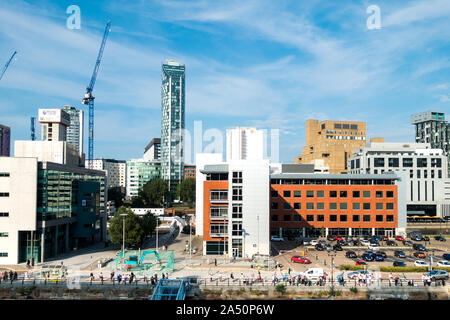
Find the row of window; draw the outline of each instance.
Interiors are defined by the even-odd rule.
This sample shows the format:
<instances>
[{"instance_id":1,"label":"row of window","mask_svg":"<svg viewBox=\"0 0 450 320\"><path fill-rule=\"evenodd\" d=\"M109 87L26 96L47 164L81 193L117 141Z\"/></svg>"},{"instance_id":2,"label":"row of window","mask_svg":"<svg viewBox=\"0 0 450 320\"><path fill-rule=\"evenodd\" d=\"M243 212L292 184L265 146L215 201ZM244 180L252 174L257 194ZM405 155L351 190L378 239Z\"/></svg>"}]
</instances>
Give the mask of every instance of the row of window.
<instances>
[{"instance_id":1,"label":"row of window","mask_svg":"<svg viewBox=\"0 0 450 320\"><path fill-rule=\"evenodd\" d=\"M338 216L339 218L339 222L349 222L347 215L329 215L327 222L338 222ZM306 222L325 222L325 215L306 215ZM375 215L375 222L394 222L394 215ZM293 221L291 215L284 215L282 221L287 222L291 221L298 222L304 221L303 217L297 214L293 216ZM361 222L361 215L352 215L352 222ZM362 222L371 222L371 215L362 215ZM271 221L275 222L279 221L279 215L273 214L271 217Z\"/></svg>"},{"instance_id":2,"label":"row of window","mask_svg":"<svg viewBox=\"0 0 450 320\"><path fill-rule=\"evenodd\" d=\"M396 168L400 167L400 158L388 158L388 167ZM426 158L416 158L416 167L423 168L427 167L428 159ZM442 167L442 158L431 158L430 162L430 166L439 168ZM414 158L402 158L402 163L403 167L414 167ZM385 158L374 158L374 167L385 167ZM370 168L370 159L369 157L368 162Z\"/></svg>"},{"instance_id":3,"label":"row of window","mask_svg":"<svg viewBox=\"0 0 450 320\"><path fill-rule=\"evenodd\" d=\"M283 198L292 198L290 197L298 198L302 198L302 191L298 190L293 191L287 190L283 190ZM325 191L320 190L315 192L309 189L306 193L306 198L325 198ZM339 198L348 198L348 192L344 190L341 191L328 191L328 198L337 198L339 194ZM394 191L375 191L375 198L383 198L384 192L386 197L387 198L394 198ZM352 198L361 198L361 191L352 191ZM371 198L371 191L362 191L363 198ZM278 191L272 189L271 193L271 197L274 198L278 197L279 195Z\"/></svg>"},{"instance_id":4,"label":"row of window","mask_svg":"<svg viewBox=\"0 0 450 320\"><path fill-rule=\"evenodd\" d=\"M9 197L9 193L7 192L0 192L0 197Z\"/></svg>"},{"instance_id":5,"label":"row of window","mask_svg":"<svg viewBox=\"0 0 450 320\"><path fill-rule=\"evenodd\" d=\"M0 217L9 217L9 212L0 212Z\"/></svg>"},{"instance_id":6,"label":"row of window","mask_svg":"<svg viewBox=\"0 0 450 320\"><path fill-rule=\"evenodd\" d=\"M10 173L8 172L0 172L0 177L10 177Z\"/></svg>"},{"instance_id":7,"label":"row of window","mask_svg":"<svg viewBox=\"0 0 450 320\"><path fill-rule=\"evenodd\" d=\"M308 202L306 205L306 210L325 210L325 203L312 203ZM303 209L300 202L293 203L292 207L291 203L283 202L283 210L290 210L292 209L299 210ZM384 206L384 203L376 203L375 206L376 210L394 210L394 203L386 203ZM338 203L329 203L328 210L338 210ZM339 210L347 210L349 205L345 202L342 203L339 203ZM271 202L271 210L279 210L279 202ZM352 203L352 210L361 210L361 203ZM371 203L362 203L362 210L371 210Z\"/></svg>"}]
</instances>

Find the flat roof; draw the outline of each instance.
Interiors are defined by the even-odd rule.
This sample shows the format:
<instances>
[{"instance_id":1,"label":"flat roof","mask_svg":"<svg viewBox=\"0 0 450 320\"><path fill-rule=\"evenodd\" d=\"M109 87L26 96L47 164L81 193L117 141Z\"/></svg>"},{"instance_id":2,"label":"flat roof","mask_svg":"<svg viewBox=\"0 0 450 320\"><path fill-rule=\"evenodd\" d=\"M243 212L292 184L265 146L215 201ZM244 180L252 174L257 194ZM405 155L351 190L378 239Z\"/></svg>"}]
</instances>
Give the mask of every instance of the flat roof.
<instances>
[{"instance_id":1,"label":"flat roof","mask_svg":"<svg viewBox=\"0 0 450 320\"><path fill-rule=\"evenodd\" d=\"M326 180L330 180L334 179L339 180L373 180L400 179L400 177L394 174L286 174L280 173L282 174L274 174L270 175L270 179L307 179Z\"/></svg>"}]
</instances>

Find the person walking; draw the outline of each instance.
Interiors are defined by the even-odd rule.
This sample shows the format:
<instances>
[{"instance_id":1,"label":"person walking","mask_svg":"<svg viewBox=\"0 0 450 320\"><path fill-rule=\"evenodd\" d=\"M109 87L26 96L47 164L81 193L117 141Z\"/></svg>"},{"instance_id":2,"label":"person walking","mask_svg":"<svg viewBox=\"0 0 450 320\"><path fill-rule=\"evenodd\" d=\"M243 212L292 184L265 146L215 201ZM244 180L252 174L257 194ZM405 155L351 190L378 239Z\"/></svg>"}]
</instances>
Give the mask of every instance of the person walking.
<instances>
[{"instance_id":1,"label":"person walking","mask_svg":"<svg viewBox=\"0 0 450 320\"><path fill-rule=\"evenodd\" d=\"M113 270L110 275L110 280L113 281L115 273L114 272Z\"/></svg>"},{"instance_id":2,"label":"person walking","mask_svg":"<svg viewBox=\"0 0 450 320\"><path fill-rule=\"evenodd\" d=\"M389 285L391 288L393 277L392 273L391 272L389 275Z\"/></svg>"},{"instance_id":3,"label":"person walking","mask_svg":"<svg viewBox=\"0 0 450 320\"><path fill-rule=\"evenodd\" d=\"M214 263L217 268L217 259L215 257L214 262Z\"/></svg>"},{"instance_id":4,"label":"person walking","mask_svg":"<svg viewBox=\"0 0 450 320\"><path fill-rule=\"evenodd\" d=\"M102 271L99 276L99 279L103 285L103 276Z\"/></svg>"}]
</instances>

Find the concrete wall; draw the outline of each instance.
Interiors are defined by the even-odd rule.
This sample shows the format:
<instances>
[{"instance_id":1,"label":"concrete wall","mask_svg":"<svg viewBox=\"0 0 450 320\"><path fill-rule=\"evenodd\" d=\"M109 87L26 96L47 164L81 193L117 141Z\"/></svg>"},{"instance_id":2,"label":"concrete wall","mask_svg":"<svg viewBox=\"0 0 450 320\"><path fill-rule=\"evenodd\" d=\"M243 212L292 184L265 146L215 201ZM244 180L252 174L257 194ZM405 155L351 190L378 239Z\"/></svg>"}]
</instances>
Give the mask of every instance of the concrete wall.
<instances>
[{"instance_id":1,"label":"concrete wall","mask_svg":"<svg viewBox=\"0 0 450 320\"><path fill-rule=\"evenodd\" d=\"M78 166L81 164L81 160L75 146L64 141L17 141L16 139L14 146L14 157L34 157L43 162L52 162L61 164L65 164L69 166Z\"/></svg>"}]
</instances>

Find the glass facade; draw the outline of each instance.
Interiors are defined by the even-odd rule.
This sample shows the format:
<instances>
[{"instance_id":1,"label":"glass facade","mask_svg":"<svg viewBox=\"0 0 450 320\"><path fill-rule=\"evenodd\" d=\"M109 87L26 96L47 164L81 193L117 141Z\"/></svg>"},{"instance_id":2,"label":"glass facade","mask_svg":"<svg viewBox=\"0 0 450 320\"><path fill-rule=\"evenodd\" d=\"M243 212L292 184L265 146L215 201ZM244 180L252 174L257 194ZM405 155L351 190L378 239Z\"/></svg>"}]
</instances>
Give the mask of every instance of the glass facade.
<instances>
[{"instance_id":1,"label":"glass facade","mask_svg":"<svg viewBox=\"0 0 450 320\"><path fill-rule=\"evenodd\" d=\"M161 110L162 114L161 121L161 173L164 180L169 181L169 187L171 191L175 191L178 183L183 179L184 173L184 154L183 150L184 142L185 116L185 66L174 61L168 60L167 63L162 65Z\"/></svg>"},{"instance_id":2,"label":"glass facade","mask_svg":"<svg viewBox=\"0 0 450 320\"><path fill-rule=\"evenodd\" d=\"M70 125L67 129L67 133L66 140L70 143L75 146L77 151L81 154L83 151L83 147L82 143L83 139L83 111L70 106L65 106L64 111L69 114L70 118Z\"/></svg>"},{"instance_id":3,"label":"glass facade","mask_svg":"<svg viewBox=\"0 0 450 320\"><path fill-rule=\"evenodd\" d=\"M149 181L156 178L161 178L161 163L158 161L127 161L127 178L128 182L127 189L127 193L132 197L137 196L140 189Z\"/></svg>"}]
</instances>

